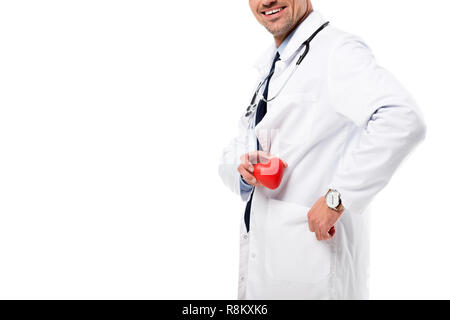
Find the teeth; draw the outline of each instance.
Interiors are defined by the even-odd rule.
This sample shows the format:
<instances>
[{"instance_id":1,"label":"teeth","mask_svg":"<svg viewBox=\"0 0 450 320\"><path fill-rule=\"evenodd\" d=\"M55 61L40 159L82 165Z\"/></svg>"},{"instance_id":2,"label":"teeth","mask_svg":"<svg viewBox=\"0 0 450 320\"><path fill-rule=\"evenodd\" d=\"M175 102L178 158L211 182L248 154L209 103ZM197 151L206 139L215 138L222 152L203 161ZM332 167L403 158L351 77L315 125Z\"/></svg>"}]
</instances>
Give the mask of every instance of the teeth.
<instances>
[{"instance_id":1,"label":"teeth","mask_svg":"<svg viewBox=\"0 0 450 320\"><path fill-rule=\"evenodd\" d=\"M280 8L273 10L264 12L265 15L273 15L271 14L277 13L281 11L281 8Z\"/></svg>"}]
</instances>

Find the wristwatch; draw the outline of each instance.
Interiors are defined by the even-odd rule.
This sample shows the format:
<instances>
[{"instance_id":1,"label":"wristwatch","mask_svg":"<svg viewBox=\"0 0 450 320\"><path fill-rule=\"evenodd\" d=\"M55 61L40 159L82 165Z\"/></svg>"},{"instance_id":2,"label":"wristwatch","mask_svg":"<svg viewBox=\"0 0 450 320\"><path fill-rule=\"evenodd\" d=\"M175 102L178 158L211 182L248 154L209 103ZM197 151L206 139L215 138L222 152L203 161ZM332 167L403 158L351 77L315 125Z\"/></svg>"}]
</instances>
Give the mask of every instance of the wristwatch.
<instances>
[{"instance_id":1,"label":"wristwatch","mask_svg":"<svg viewBox=\"0 0 450 320\"><path fill-rule=\"evenodd\" d=\"M326 193L326 194L325 198L327 206L331 209L335 211L341 211L343 207L340 194L337 190L331 189Z\"/></svg>"}]
</instances>

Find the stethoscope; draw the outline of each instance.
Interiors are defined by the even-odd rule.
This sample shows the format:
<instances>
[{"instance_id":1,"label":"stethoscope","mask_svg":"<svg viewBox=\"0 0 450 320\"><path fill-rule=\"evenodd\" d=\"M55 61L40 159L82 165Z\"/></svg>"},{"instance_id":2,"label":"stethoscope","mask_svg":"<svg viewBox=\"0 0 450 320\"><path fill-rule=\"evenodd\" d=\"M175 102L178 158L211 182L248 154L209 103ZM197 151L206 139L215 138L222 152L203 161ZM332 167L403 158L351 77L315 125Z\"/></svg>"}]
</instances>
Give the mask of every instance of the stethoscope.
<instances>
[{"instance_id":1,"label":"stethoscope","mask_svg":"<svg viewBox=\"0 0 450 320\"><path fill-rule=\"evenodd\" d=\"M261 88L274 73L274 68L264 80L260 82L253 96L249 105L246 110L245 117L249 117L254 114L261 99L262 100L267 103L272 101L277 98L297 69L299 65L300 65L307 55L310 49L310 43L317 35L320 32L330 24L327 22L320 27L299 47L297 51L301 53L299 58L296 63L295 67L290 74L284 83L278 91L273 97L269 99L265 99L260 92Z\"/></svg>"}]
</instances>

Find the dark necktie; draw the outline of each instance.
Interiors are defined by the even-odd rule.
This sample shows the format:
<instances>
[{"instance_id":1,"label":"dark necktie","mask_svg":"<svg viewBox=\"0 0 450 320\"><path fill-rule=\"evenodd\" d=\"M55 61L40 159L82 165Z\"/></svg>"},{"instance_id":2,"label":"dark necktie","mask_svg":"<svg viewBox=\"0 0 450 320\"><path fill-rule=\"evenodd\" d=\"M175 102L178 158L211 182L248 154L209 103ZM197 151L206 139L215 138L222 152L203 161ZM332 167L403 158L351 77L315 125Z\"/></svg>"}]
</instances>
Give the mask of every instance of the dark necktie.
<instances>
[{"instance_id":1,"label":"dark necktie","mask_svg":"<svg viewBox=\"0 0 450 320\"><path fill-rule=\"evenodd\" d=\"M267 111L267 102L261 99L258 104L255 122L255 126L263 119ZM280 60L280 56L278 52L277 52L273 61L271 69L268 76L265 88L263 94L264 99L267 100L270 80L274 72L276 61ZM251 206L253 195L255 189L253 189L249 200L246 206L244 218L245 223L247 232L249 232L250 222L250 216ZM257 139L257 149L261 151L259 142Z\"/></svg>"}]
</instances>

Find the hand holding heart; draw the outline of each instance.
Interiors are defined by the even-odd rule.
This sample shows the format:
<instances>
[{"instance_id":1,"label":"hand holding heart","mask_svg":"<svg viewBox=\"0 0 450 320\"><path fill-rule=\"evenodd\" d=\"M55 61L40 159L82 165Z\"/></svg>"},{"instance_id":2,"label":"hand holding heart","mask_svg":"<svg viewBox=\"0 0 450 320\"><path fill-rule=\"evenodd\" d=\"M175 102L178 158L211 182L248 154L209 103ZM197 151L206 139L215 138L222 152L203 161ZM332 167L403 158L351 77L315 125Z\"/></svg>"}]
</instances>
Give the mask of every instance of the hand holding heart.
<instances>
[{"instance_id":1,"label":"hand holding heart","mask_svg":"<svg viewBox=\"0 0 450 320\"><path fill-rule=\"evenodd\" d=\"M264 151L257 151L248 153L241 156L241 163L237 170L248 184L255 186L264 186L270 189L275 189L280 185L283 175L284 169L287 168L287 164L282 160Z\"/></svg>"},{"instance_id":2,"label":"hand holding heart","mask_svg":"<svg viewBox=\"0 0 450 320\"><path fill-rule=\"evenodd\" d=\"M267 153L262 151L255 151L241 156L241 163L237 169L246 182L255 187L263 186L273 190L277 188L280 184L283 176L284 169L287 168L287 164L282 160ZM334 237L336 233L335 225L344 211L337 212L329 208L326 204L325 197L321 197L314 205L308 213L308 222L310 231L315 232L317 240L321 241L330 239Z\"/></svg>"}]
</instances>

